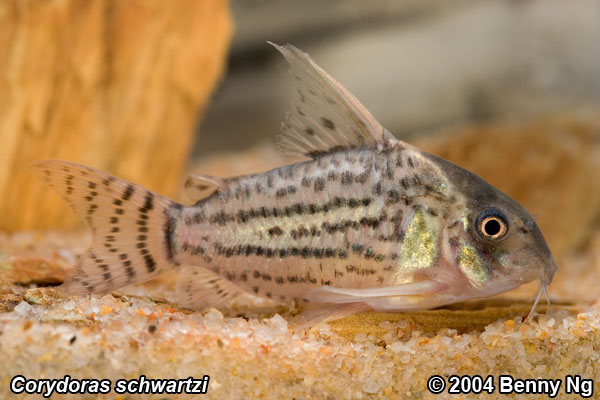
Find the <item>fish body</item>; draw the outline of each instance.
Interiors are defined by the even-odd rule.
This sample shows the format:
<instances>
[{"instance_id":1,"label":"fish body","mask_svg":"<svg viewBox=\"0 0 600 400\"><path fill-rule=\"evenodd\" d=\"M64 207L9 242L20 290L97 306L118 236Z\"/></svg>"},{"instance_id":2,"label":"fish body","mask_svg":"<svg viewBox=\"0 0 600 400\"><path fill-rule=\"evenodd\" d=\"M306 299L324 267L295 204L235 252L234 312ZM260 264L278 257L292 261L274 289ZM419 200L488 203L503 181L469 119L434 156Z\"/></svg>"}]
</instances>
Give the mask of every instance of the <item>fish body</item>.
<instances>
[{"instance_id":1,"label":"fish body","mask_svg":"<svg viewBox=\"0 0 600 400\"><path fill-rule=\"evenodd\" d=\"M262 173L231 178L204 176L190 177L185 186L198 192L196 204L187 207L138 186L85 166L59 161L36 162L33 169L57 190L94 231L94 242L63 286L70 293L106 292L131 283L143 282L167 270L185 265L181 287L181 303L193 308L224 305L236 300L250 298L268 305L297 303L362 304L374 310L397 311L425 309L472 298L492 296L538 278L545 290L557 267L536 222L520 205L472 173L392 137L350 93L297 48L276 46L290 63L296 86L294 105L284 121L278 143L282 152L310 159Z\"/></svg>"},{"instance_id":2,"label":"fish body","mask_svg":"<svg viewBox=\"0 0 600 400\"><path fill-rule=\"evenodd\" d=\"M316 160L299 163L260 174L225 180L223 188L191 207L182 209L175 217L178 221L173 238L178 261L185 264L204 265L252 293L283 302L302 301L304 295L320 285L357 289L390 286L401 283L414 282L416 265L408 265L407 260L414 256L398 245L415 239L406 237L409 226L419 220L427 220L432 231L431 243L416 248L432 267L436 259L438 236L433 231L439 229L433 214L447 212L438 200L448 196L447 182L437 177L439 172L424 164L422 157L401 145L379 152L369 149L356 149L319 156Z\"/></svg>"}]
</instances>

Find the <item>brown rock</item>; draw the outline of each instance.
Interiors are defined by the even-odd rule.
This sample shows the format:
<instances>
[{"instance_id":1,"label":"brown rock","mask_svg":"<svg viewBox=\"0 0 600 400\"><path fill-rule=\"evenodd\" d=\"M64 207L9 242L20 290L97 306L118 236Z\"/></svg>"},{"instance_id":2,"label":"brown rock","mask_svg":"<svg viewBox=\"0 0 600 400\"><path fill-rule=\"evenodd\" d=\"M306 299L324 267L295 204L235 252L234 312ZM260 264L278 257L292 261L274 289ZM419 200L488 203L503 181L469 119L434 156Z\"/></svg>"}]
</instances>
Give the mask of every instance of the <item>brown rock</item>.
<instances>
[{"instance_id":1,"label":"brown rock","mask_svg":"<svg viewBox=\"0 0 600 400\"><path fill-rule=\"evenodd\" d=\"M62 283L70 266L57 263L46 259L40 258L11 257L8 263L5 263L5 268L0 276L5 275L5 280L10 281L14 284L24 285L35 284L44 286L47 285L57 285Z\"/></svg>"},{"instance_id":2,"label":"brown rock","mask_svg":"<svg viewBox=\"0 0 600 400\"><path fill-rule=\"evenodd\" d=\"M171 1L149 0L118 1L35 0L1 2L0 7L0 155L0 228L9 229L39 228L74 225L76 220L56 195L52 194L26 170L31 160L57 158L84 163L113 173L167 195L172 195L177 190L190 147L198 110L203 110L222 70L231 35L232 27L227 0L195 1L175 0Z\"/></svg>"}]
</instances>

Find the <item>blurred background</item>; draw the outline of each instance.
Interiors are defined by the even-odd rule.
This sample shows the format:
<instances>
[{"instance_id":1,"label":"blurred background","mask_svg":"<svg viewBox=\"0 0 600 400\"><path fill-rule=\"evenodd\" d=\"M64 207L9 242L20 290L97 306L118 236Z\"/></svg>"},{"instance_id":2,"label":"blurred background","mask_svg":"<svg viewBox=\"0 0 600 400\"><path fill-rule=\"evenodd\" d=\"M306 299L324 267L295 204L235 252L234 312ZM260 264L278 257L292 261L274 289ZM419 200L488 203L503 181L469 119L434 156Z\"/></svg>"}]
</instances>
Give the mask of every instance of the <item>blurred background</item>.
<instances>
[{"instance_id":1,"label":"blurred background","mask_svg":"<svg viewBox=\"0 0 600 400\"><path fill-rule=\"evenodd\" d=\"M312 58L349 89L395 135L477 173L519 201L535 215L557 258L589 247L600 220L600 4L595 0L370 0L304 0L206 0L191 2L184 0L89 0L9 0L0 2L0 229L7 232L29 229L70 228L82 226L60 199L27 171L29 161L56 158L89 164L186 203L181 187L187 173L227 176L258 172L290 162L277 153L274 140L290 100L292 84L283 57L265 42L291 43L309 53Z\"/></svg>"},{"instance_id":2,"label":"blurred background","mask_svg":"<svg viewBox=\"0 0 600 400\"><path fill-rule=\"evenodd\" d=\"M600 99L600 2L593 0L562 1L558 0L460 0L456 1L422 0L377 0L279 1L245 0L231 2L235 30L228 59L228 71L199 127L194 156L200 157L209 152L245 148L263 140L271 141L285 112L291 84L283 58L266 41L294 44L310 54L319 64L350 89L387 128L401 138L410 139L448 128L508 119L528 118L591 104L596 106Z\"/></svg>"}]
</instances>

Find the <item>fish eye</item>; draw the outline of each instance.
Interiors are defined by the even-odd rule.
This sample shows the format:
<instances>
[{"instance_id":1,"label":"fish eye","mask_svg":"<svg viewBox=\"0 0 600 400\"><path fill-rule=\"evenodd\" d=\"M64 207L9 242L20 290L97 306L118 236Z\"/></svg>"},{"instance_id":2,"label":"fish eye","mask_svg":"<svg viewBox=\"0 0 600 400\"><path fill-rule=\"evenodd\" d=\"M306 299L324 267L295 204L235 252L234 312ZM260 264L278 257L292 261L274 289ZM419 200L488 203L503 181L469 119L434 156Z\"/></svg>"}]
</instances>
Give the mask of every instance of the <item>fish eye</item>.
<instances>
[{"instance_id":1,"label":"fish eye","mask_svg":"<svg viewBox=\"0 0 600 400\"><path fill-rule=\"evenodd\" d=\"M475 224L476 231L483 239L496 241L505 237L508 231L508 226L507 219L502 212L496 209L486 209L479 214L476 219Z\"/></svg>"}]
</instances>

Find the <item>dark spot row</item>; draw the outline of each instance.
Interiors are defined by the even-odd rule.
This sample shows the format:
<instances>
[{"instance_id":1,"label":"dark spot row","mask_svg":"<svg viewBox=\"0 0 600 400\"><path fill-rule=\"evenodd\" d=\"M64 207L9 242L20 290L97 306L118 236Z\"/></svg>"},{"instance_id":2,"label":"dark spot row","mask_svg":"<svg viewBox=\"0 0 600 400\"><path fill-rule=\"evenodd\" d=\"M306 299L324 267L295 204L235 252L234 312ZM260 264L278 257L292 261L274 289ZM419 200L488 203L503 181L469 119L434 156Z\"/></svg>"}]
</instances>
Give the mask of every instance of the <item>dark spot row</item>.
<instances>
[{"instance_id":1,"label":"dark spot row","mask_svg":"<svg viewBox=\"0 0 600 400\"><path fill-rule=\"evenodd\" d=\"M231 247L225 247L216 243L215 248L216 253L220 255L228 258L236 256L256 256L268 258L276 257L283 258L288 257L317 258L331 258L336 257L343 259L347 257L347 253L345 249L323 248L304 246L306 247L271 248L255 245L242 245Z\"/></svg>"},{"instance_id":2,"label":"dark spot row","mask_svg":"<svg viewBox=\"0 0 600 400\"><path fill-rule=\"evenodd\" d=\"M262 207L254 209L244 210L240 210L236 214L220 211L209 217L209 223L223 226L230 222L236 221L240 223L245 223L251 219L272 217L276 218L283 217L289 217L297 215L313 215L320 212L325 213L343 207L353 208L369 206L373 199L369 197L360 199L356 198L352 198L348 199L339 197L336 197L322 205L311 203L309 204L297 203L287 207L279 208L275 207L271 208Z\"/></svg>"},{"instance_id":3,"label":"dark spot row","mask_svg":"<svg viewBox=\"0 0 600 400\"><path fill-rule=\"evenodd\" d=\"M363 217L359 220L343 220L337 223L332 224L328 222L323 222L319 230L316 225L312 225L309 227L303 226L290 230L290 237L295 240L310 236L321 236L322 231L330 234L334 234L337 232L345 232L350 228L358 231L362 225L370 228L375 229L379 226L379 224L387 219L386 213L377 218L369 217Z\"/></svg>"},{"instance_id":4,"label":"dark spot row","mask_svg":"<svg viewBox=\"0 0 600 400\"><path fill-rule=\"evenodd\" d=\"M185 242L186 243L183 243L181 247L181 251L188 253L192 255L204 255L206 252L206 248L201 246L195 246L189 243Z\"/></svg>"}]
</instances>

